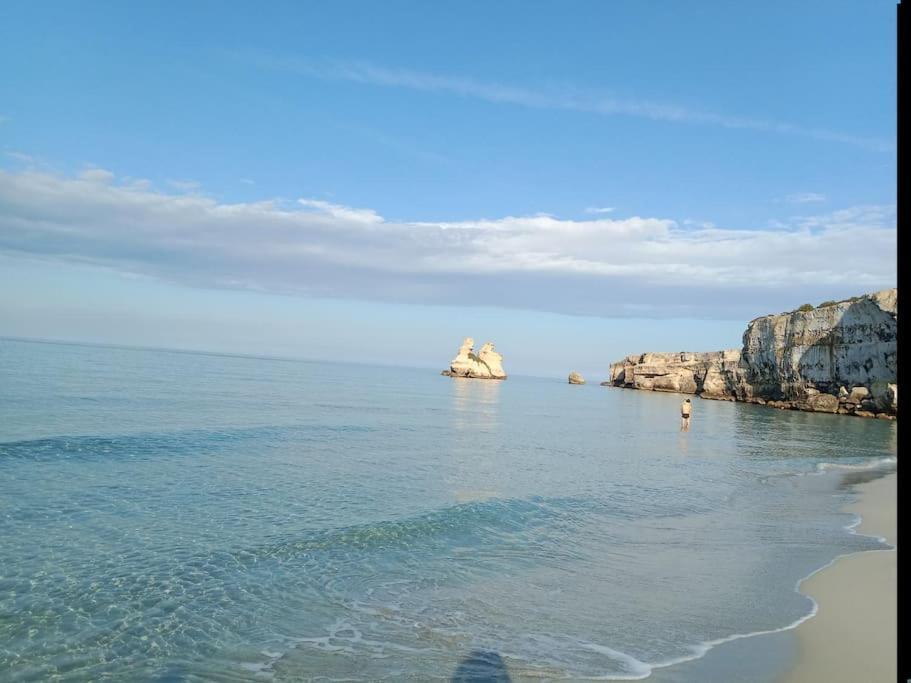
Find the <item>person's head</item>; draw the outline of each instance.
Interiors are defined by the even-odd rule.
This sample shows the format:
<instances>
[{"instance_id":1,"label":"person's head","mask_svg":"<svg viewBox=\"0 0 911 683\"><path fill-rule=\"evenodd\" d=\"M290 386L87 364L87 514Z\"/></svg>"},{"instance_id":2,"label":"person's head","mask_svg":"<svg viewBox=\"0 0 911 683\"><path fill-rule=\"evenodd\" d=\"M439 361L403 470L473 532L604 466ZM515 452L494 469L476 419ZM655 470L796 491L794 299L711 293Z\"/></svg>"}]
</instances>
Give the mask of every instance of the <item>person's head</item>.
<instances>
[{"instance_id":1,"label":"person's head","mask_svg":"<svg viewBox=\"0 0 911 683\"><path fill-rule=\"evenodd\" d=\"M688 398L686 399L685 400L686 403L690 403L692 401Z\"/></svg>"}]
</instances>

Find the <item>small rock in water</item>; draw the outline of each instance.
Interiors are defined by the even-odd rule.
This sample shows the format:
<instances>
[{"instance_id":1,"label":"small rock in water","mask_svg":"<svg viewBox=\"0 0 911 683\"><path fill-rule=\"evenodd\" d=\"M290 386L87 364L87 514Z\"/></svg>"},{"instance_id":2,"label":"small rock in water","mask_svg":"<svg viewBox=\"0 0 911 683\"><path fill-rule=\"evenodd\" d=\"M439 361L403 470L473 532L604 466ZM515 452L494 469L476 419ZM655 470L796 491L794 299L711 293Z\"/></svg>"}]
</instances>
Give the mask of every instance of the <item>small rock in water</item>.
<instances>
[{"instance_id":1,"label":"small rock in water","mask_svg":"<svg viewBox=\"0 0 911 683\"><path fill-rule=\"evenodd\" d=\"M569 374L568 379L568 383L571 384L580 385L585 384L585 380L583 376L577 372L574 371Z\"/></svg>"}]
</instances>

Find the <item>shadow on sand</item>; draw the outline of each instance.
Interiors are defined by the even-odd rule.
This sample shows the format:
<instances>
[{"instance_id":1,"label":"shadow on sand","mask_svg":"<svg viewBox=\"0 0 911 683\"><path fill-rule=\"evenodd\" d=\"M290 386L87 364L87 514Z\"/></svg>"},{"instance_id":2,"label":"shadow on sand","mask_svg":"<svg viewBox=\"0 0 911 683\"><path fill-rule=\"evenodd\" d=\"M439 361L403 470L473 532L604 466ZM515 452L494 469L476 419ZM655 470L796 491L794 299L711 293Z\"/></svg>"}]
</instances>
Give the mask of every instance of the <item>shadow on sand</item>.
<instances>
[{"instance_id":1,"label":"shadow on sand","mask_svg":"<svg viewBox=\"0 0 911 683\"><path fill-rule=\"evenodd\" d=\"M498 653L484 650L474 650L461 661L452 678L452 683L510 683L511 680L503 660Z\"/></svg>"}]
</instances>

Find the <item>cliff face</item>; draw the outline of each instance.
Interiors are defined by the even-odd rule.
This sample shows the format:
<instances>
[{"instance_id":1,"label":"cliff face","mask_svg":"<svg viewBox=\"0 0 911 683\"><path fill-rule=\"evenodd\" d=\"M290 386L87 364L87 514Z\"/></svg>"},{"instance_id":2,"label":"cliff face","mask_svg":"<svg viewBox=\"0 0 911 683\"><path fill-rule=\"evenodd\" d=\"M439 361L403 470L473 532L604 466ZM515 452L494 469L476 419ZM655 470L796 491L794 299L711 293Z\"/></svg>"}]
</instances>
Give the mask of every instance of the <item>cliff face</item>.
<instances>
[{"instance_id":1,"label":"cliff face","mask_svg":"<svg viewBox=\"0 0 911 683\"><path fill-rule=\"evenodd\" d=\"M821 392L837 394L840 387L871 386L878 382L895 383L897 374L897 290L893 289L810 310L762 317L751 322L743 337L742 363L745 371L745 392L767 398L788 399L799 397L806 388L815 388Z\"/></svg>"},{"instance_id":2,"label":"cliff face","mask_svg":"<svg viewBox=\"0 0 911 683\"><path fill-rule=\"evenodd\" d=\"M648 390L696 394L716 398L733 397L733 386L729 387L740 359L740 352L736 350L712 352L648 353L630 356L610 366L611 372L610 383L616 386Z\"/></svg>"},{"instance_id":3,"label":"cliff face","mask_svg":"<svg viewBox=\"0 0 911 683\"><path fill-rule=\"evenodd\" d=\"M762 317L750 322L744 335L742 349L704 353L649 353L631 356L611 365L610 384L632 388L697 394L701 397L767 403L776 407L866 415L895 415L897 411L897 289L891 289L812 309Z\"/></svg>"}]
</instances>

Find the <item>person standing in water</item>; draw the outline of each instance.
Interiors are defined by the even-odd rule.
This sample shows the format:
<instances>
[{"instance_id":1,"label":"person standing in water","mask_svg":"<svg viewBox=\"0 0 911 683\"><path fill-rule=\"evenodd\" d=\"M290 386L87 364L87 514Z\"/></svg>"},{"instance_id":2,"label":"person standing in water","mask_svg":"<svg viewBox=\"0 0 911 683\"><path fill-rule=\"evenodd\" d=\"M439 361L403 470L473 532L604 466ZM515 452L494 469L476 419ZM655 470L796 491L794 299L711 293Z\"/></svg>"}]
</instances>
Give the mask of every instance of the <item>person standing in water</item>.
<instances>
[{"instance_id":1,"label":"person standing in water","mask_svg":"<svg viewBox=\"0 0 911 683\"><path fill-rule=\"evenodd\" d=\"M688 398L681 403L681 431L689 431L692 404L690 399Z\"/></svg>"}]
</instances>

